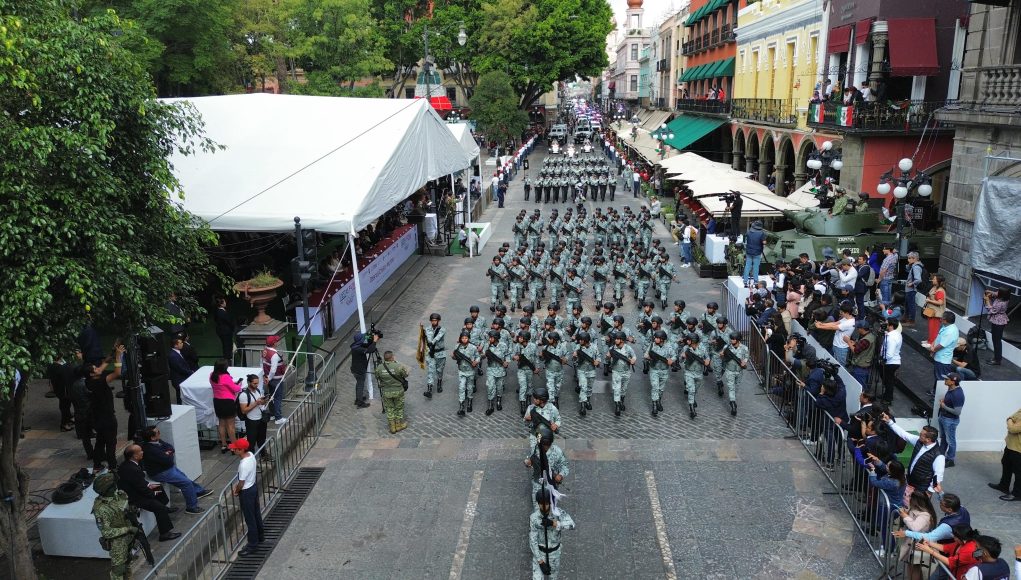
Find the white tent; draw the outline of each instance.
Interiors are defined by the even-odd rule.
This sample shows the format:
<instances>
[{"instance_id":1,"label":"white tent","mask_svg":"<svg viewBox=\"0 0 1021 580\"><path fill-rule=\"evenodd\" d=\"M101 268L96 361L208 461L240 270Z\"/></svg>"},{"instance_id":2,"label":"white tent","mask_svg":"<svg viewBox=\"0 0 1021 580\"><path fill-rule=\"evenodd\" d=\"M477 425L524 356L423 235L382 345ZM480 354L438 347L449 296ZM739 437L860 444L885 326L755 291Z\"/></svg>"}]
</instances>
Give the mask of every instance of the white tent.
<instances>
[{"instance_id":1,"label":"white tent","mask_svg":"<svg viewBox=\"0 0 1021 580\"><path fill-rule=\"evenodd\" d=\"M197 109L205 124L205 135L226 149L210 153L199 151L190 156L175 154L171 160L184 191L183 208L209 223L214 230L289 231L294 227L293 217L299 216L303 227L334 233L353 233L364 228L429 181L470 167L473 160L425 99L409 100L320 97L256 93L185 99Z\"/></svg>"},{"instance_id":2,"label":"white tent","mask_svg":"<svg viewBox=\"0 0 1021 580\"><path fill-rule=\"evenodd\" d=\"M684 152L664 160L659 163L664 169L667 174L678 174L682 175L694 173L708 169L713 170L719 173L742 176L747 176L751 174L733 169L729 164L712 161L692 152Z\"/></svg>"},{"instance_id":3,"label":"white tent","mask_svg":"<svg viewBox=\"0 0 1021 580\"><path fill-rule=\"evenodd\" d=\"M817 207L820 202L811 191L815 186L809 181L788 196L789 200L804 207Z\"/></svg>"},{"instance_id":4,"label":"white tent","mask_svg":"<svg viewBox=\"0 0 1021 580\"><path fill-rule=\"evenodd\" d=\"M480 150L479 146L472 134L468 123L456 123L447 125L454 137L460 144L466 155L471 161L478 157Z\"/></svg>"}]
</instances>

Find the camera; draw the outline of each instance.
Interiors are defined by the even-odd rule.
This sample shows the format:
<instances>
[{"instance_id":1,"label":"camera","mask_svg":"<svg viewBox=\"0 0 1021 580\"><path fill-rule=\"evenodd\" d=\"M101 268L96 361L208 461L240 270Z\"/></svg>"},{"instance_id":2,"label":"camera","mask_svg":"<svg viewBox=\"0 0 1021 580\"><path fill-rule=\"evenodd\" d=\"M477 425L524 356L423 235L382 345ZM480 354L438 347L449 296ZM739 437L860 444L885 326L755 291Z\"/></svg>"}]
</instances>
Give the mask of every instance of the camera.
<instances>
[{"instance_id":1,"label":"camera","mask_svg":"<svg viewBox=\"0 0 1021 580\"><path fill-rule=\"evenodd\" d=\"M731 205L737 201L740 196L739 192L732 192L720 194L717 195L718 199L725 201L727 205Z\"/></svg>"},{"instance_id":2,"label":"camera","mask_svg":"<svg viewBox=\"0 0 1021 580\"><path fill-rule=\"evenodd\" d=\"M373 341L378 340L383 338L383 332L376 328L376 325L373 321L370 325L370 331L369 335Z\"/></svg>"},{"instance_id":3,"label":"camera","mask_svg":"<svg viewBox=\"0 0 1021 580\"><path fill-rule=\"evenodd\" d=\"M825 360L818 360L817 363L817 367L823 369L824 372L827 378L832 378L837 376L839 372L839 365L833 361Z\"/></svg>"}]
</instances>

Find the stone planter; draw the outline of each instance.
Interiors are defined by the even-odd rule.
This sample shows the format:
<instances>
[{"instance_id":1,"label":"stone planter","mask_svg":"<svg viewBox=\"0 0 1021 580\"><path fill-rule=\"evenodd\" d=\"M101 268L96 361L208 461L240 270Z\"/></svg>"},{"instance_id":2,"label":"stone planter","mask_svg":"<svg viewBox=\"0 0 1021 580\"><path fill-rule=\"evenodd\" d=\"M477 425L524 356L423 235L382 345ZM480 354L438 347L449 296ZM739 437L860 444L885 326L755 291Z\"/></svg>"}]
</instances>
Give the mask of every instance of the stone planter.
<instances>
[{"instance_id":1,"label":"stone planter","mask_svg":"<svg viewBox=\"0 0 1021 580\"><path fill-rule=\"evenodd\" d=\"M257 314L251 324L264 325L274 321L265 311L268 304L277 296L277 291L283 284L282 280L276 278L275 282L268 286L258 287L252 287L249 280L239 282L234 285L234 289L240 294L242 298L248 301L251 306L257 310Z\"/></svg>"}]
</instances>

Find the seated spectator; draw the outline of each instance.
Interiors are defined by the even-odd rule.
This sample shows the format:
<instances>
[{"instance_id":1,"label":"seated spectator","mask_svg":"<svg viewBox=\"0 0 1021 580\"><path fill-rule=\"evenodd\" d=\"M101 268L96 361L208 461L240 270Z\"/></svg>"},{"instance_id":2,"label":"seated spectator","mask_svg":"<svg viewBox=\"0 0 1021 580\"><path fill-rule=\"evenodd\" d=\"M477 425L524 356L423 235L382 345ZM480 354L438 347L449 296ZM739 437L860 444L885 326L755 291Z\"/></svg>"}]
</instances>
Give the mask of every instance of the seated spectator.
<instances>
[{"instance_id":1,"label":"seated spectator","mask_svg":"<svg viewBox=\"0 0 1021 580\"><path fill-rule=\"evenodd\" d=\"M334 249L327 263L327 273L332 276L333 273L340 269L343 261L340 249Z\"/></svg>"},{"instance_id":2,"label":"seated spectator","mask_svg":"<svg viewBox=\"0 0 1021 580\"><path fill-rule=\"evenodd\" d=\"M143 457L143 466L148 477L160 483L173 485L180 489L185 498L186 506L185 512L191 514L198 514L204 511L197 503L197 499L211 495L212 491L207 490L201 485L187 477L176 465L175 447L160 439L160 430L156 427L149 427L144 430Z\"/></svg>"},{"instance_id":3,"label":"seated spectator","mask_svg":"<svg viewBox=\"0 0 1021 580\"><path fill-rule=\"evenodd\" d=\"M146 480L141 463L143 459L143 450L139 445L131 444L123 452L125 461L118 467L118 485L128 496L129 502L137 508L152 512L156 518L160 541L166 541L178 538L182 534L173 531L173 524L168 514L176 512L178 508L168 508L169 499L159 484L149 484Z\"/></svg>"},{"instance_id":4,"label":"seated spectator","mask_svg":"<svg viewBox=\"0 0 1021 580\"><path fill-rule=\"evenodd\" d=\"M968 343L966 338L959 337L951 358L951 363L953 367L953 371L960 375L961 380L970 381L979 379L981 375L980 363L973 349Z\"/></svg>"}]
</instances>

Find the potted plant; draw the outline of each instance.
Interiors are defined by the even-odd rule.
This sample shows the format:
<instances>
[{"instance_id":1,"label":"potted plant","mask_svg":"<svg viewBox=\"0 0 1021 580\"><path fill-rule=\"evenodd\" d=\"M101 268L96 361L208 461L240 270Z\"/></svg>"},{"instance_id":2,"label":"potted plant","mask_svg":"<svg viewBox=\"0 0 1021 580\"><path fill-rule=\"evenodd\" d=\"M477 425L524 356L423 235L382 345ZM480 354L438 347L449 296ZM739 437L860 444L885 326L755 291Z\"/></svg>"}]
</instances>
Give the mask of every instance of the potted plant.
<instances>
[{"instance_id":1,"label":"potted plant","mask_svg":"<svg viewBox=\"0 0 1021 580\"><path fill-rule=\"evenodd\" d=\"M664 204L662 210L665 223L669 224L673 222L676 214L675 209L675 205L671 204Z\"/></svg>"},{"instance_id":2,"label":"potted plant","mask_svg":"<svg viewBox=\"0 0 1021 580\"><path fill-rule=\"evenodd\" d=\"M283 285L283 281L275 276L266 268L257 272L251 279L239 282L234 285L235 291L253 307L257 310L257 314L251 323L256 324L266 324L274 320L264 312L266 307L276 296L276 290Z\"/></svg>"}]
</instances>

